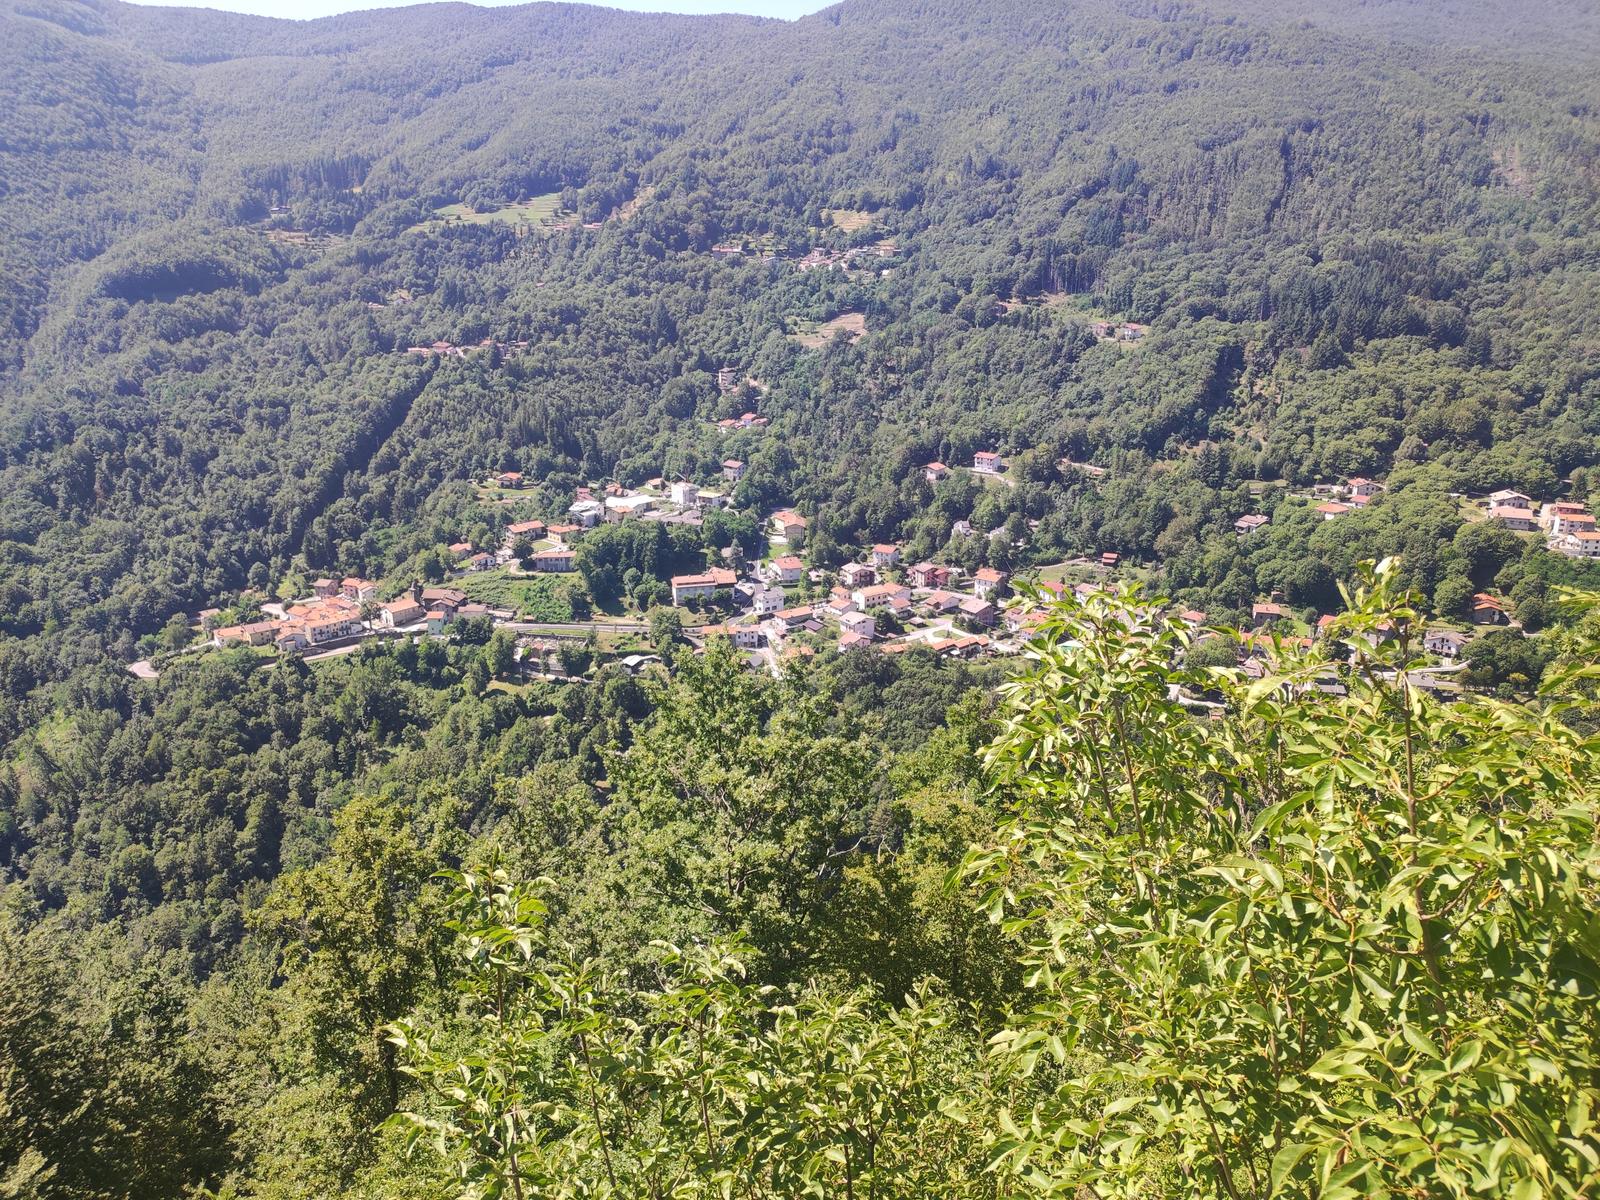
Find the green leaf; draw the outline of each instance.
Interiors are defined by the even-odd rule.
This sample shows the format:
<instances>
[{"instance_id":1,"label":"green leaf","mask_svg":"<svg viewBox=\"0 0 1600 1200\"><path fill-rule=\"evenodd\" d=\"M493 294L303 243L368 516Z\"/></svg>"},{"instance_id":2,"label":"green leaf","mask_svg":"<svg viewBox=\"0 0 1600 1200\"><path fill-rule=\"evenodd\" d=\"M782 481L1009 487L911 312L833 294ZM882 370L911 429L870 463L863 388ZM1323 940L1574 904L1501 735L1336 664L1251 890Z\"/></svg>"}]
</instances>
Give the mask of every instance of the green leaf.
<instances>
[{"instance_id":1,"label":"green leaf","mask_svg":"<svg viewBox=\"0 0 1600 1200\"><path fill-rule=\"evenodd\" d=\"M1275 1196L1282 1193L1285 1181L1304 1157L1315 1148L1311 1143L1285 1143L1275 1154L1270 1165L1270 1195Z\"/></svg>"},{"instance_id":2,"label":"green leaf","mask_svg":"<svg viewBox=\"0 0 1600 1200\"><path fill-rule=\"evenodd\" d=\"M1459 1074L1468 1070L1475 1066L1481 1057L1483 1045L1480 1040L1470 1039L1456 1048L1446 1065L1446 1070L1451 1074Z\"/></svg>"}]
</instances>

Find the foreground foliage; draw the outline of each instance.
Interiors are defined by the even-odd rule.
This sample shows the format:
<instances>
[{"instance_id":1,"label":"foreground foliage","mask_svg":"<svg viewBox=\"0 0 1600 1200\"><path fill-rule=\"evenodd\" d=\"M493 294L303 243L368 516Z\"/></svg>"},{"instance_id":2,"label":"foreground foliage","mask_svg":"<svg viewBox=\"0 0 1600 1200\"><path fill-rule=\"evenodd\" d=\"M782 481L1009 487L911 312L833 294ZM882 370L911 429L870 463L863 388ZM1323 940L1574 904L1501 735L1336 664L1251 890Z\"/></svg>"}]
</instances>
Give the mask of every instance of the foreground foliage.
<instances>
[{"instance_id":1,"label":"foreground foliage","mask_svg":"<svg viewBox=\"0 0 1600 1200\"><path fill-rule=\"evenodd\" d=\"M1021 1001L992 1027L928 980L907 997L874 997L813 979L780 990L745 980L736 943L664 950L659 983L630 988L597 963L570 958L545 934L543 902L498 872L457 876L455 940L464 982L461 1004L396 1026L393 1036L429 1102L401 1121L455 1166L465 1195L1063 1195L1579 1197L1599 1186L1600 852L1595 841L1597 742L1564 722L1579 702L1555 695L1538 711L1487 701L1439 708L1407 680L1417 617L1388 564L1366 578L1330 639L1309 652L1283 648L1277 673L1252 681L1221 670L1213 682L1229 707L1198 718L1173 693L1192 632L1134 591L1055 609L1006 694L1006 717L988 759L1012 815L961 869L1030 972ZM1347 658L1348 697L1304 687Z\"/></svg>"},{"instance_id":2,"label":"foreground foliage","mask_svg":"<svg viewBox=\"0 0 1600 1200\"><path fill-rule=\"evenodd\" d=\"M1198 722L1169 699L1170 658L1188 639L1182 627L1142 605L1103 599L1055 618L1049 632L1082 645L1044 644L1010 690L1011 716L991 755L1019 802L998 846L972 859L991 907L1025 944L1040 1002L999 1035L1000 1046L1033 1073L1055 1059L1045 1095L1017 1114L1003 1146L1005 1162L1066 1191L1085 1184L1101 1194L1141 1194L1153 1162L1170 1162L1185 1190L1210 1195L1586 1195L1600 1180L1596 1039L1600 1032L1600 851L1595 844L1597 741L1564 725L1561 702L1536 711L1489 702L1438 707L1409 684L1420 624L1386 568L1359 591L1328 642L1255 682L1223 672L1227 719ZM1344 652L1354 652L1348 699L1302 688ZM1061 1073L1077 1046L1100 1062L1085 1074Z\"/></svg>"}]
</instances>

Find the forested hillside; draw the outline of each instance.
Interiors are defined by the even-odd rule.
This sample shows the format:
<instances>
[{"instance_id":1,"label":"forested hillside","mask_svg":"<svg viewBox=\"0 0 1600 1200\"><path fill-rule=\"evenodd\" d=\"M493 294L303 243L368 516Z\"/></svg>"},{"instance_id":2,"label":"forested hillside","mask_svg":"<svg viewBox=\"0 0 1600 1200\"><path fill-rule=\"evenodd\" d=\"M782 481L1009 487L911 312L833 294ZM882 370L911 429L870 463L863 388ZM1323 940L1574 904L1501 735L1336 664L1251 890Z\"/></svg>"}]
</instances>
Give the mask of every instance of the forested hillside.
<instances>
[{"instance_id":1,"label":"forested hillside","mask_svg":"<svg viewBox=\"0 0 1600 1200\"><path fill-rule=\"evenodd\" d=\"M1578 0L1064 0L848 0L797 22L444 3L302 23L93 0L0 0L0 1196L843 1195L1587 1195L1596 1188L1593 616L1571 594L1600 591L1589 510L1600 497L1600 13ZM871 563L898 587L914 563L967 581L987 633L832 585ZM322 584L350 590L347 644L310 656L250 636ZM776 580L796 638L751 660L723 564ZM1003 630L980 579L1053 587L1060 606ZM459 585L463 619L385 628L382 608ZM641 498L663 514L554 535L580 506ZM718 502L665 504L674 483Z\"/></svg>"}]
</instances>

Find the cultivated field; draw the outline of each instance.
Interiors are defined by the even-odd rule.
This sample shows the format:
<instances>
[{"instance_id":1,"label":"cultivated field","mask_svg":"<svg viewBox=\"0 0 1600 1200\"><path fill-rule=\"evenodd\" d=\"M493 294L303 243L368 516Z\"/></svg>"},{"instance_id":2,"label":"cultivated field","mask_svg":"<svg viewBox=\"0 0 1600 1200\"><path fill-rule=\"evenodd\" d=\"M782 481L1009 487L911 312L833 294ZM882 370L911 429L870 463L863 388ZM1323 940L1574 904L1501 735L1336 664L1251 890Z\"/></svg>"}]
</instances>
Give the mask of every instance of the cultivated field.
<instances>
[{"instance_id":1,"label":"cultivated field","mask_svg":"<svg viewBox=\"0 0 1600 1200\"><path fill-rule=\"evenodd\" d=\"M839 331L847 332L851 341L859 339L866 331L865 316L858 312L847 312L820 324L809 322L796 322L796 328L792 335L802 346L809 348L819 348L828 344Z\"/></svg>"},{"instance_id":2,"label":"cultivated field","mask_svg":"<svg viewBox=\"0 0 1600 1200\"><path fill-rule=\"evenodd\" d=\"M847 233L853 233L872 224L875 219L875 213L867 210L830 209L824 211L824 217L836 227Z\"/></svg>"},{"instance_id":3,"label":"cultivated field","mask_svg":"<svg viewBox=\"0 0 1600 1200\"><path fill-rule=\"evenodd\" d=\"M435 210L433 216L419 227L434 226L456 223L485 225L499 223L515 226L543 227L554 223L562 214L559 209L560 192L551 192L480 213L460 203L445 206Z\"/></svg>"}]
</instances>

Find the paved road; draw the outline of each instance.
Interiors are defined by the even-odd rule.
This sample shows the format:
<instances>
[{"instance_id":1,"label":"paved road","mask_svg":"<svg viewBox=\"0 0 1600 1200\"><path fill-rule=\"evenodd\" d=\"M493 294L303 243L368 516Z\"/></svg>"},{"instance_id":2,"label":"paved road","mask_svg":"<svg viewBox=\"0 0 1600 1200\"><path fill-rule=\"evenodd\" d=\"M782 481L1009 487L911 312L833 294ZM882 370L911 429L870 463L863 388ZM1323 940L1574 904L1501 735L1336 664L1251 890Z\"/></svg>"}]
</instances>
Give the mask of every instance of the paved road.
<instances>
[{"instance_id":1,"label":"paved road","mask_svg":"<svg viewBox=\"0 0 1600 1200\"><path fill-rule=\"evenodd\" d=\"M366 639L363 638L333 649L303 655L303 661L310 662L320 661L350 654L358 650ZM267 665L277 661L277 658L265 660Z\"/></svg>"},{"instance_id":2,"label":"paved road","mask_svg":"<svg viewBox=\"0 0 1600 1200\"><path fill-rule=\"evenodd\" d=\"M554 636L585 637L591 632L649 633L648 623L623 621L562 622L504 621L495 623L497 628L506 628L516 632L548 633ZM302 655L305 662L316 662L352 653L373 636L418 634L426 631L426 623L418 623L397 629L376 630L334 648ZM140 679L155 679L158 673L147 659L127 665L127 670ZM274 657L263 659L263 667L269 667L280 659ZM700 627L686 627L684 633L693 635L698 633Z\"/></svg>"},{"instance_id":3,"label":"paved road","mask_svg":"<svg viewBox=\"0 0 1600 1200\"><path fill-rule=\"evenodd\" d=\"M585 635L592 630L599 632L611 631L618 632L648 632L648 624L640 622L560 622L538 621L507 621L498 623L497 626L520 631L539 631L572 632Z\"/></svg>"}]
</instances>

